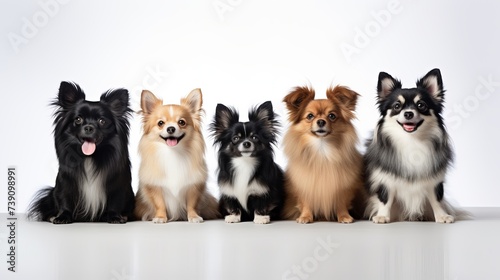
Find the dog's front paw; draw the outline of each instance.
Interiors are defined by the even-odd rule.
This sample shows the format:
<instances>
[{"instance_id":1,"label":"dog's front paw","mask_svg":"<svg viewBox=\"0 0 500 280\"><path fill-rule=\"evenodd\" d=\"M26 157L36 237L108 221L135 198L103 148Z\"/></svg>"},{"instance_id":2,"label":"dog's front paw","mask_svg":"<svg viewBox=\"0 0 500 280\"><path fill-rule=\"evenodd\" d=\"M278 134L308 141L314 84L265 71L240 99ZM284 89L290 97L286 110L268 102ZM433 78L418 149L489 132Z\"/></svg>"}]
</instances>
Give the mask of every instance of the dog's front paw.
<instances>
[{"instance_id":1,"label":"dog's front paw","mask_svg":"<svg viewBox=\"0 0 500 280\"><path fill-rule=\"evenodd\" d=\"M343 216L339 216L338 218L338 222L341 223L353 223L354 221L354 219L349 215L345 215Z\"/></svg>"},{"instance_id":2,"label":"dog's front paw","mask_svg":"<svg viewBox=\"0 0 500 280\"><path fill-rule=\"evenodd\" d=\"M111 224L123 224L127 222L128 218L125 216L119 215L115 215L107 218L107 222Z\"/></svg>"},{"instance_id":3,"label":"dog's front paw","mask_svg":"<svg viewBox=\"0 0 500 280\"><path fill-rule=\"evenodd\" d=\"M268 215L255 215L254 219L254 223L259 224L266 224L270 223L270 216Z\"/></svg>"},{"instance_id":4,"label":"dog's front paw","mask_svg":"<svg viewBox=\"0 0 500 280\"><path fill-rule=\"evenodd\" d=\"M152 222L156 224L160 224L167 223L168 219L165 217L154 217L152 220Z\"/></svg>"},{"instance_id":5,"label":"dog's front paw","mask_svg":"<svg viewBox=\"0 0 500 280\"><path fill-rule=\"evenodd\" d=\"M60 216L50 218L50 220L48 220L54 224L69 224L73 223L74 220L72 219L70 215L67 215L63 213L64 214L58 215Z\"/></svg>"},{"instance_id":6,"label":"dog's front paw","mask_svg":"<svg viewBox=\"0 0 500 280\"><path fill-rule=\"evenodd\" d=\"M236 215L233 214L225 216L225 222L228 223L239 223L241 221L241 217L240 215Z\"/></svg>"},{"instance_id":7,"label":"dog's front paw","mask_svg":"<svg viewBox=\"0 0 500 280\"><path fill-rule=\"evenodd\" d=\"M450 215L445 215L438 217L434 217L436 218L436 222L439 223L453 223L454 221L454 217Z\"/></svg>"},{"instance_id":8,"label":"dog's front paw","mask_svg":"<svg viewBox=\"0 0 500 280\"><path fill-rule=\"evenodd\" d=\"M313 221L313 217L311 216L301 216L295 220L297 221L296 222L301 224L305 224L312 223Z\"/></svg>"},{"instance_id":9,"label":"dog's front paw","mask_svg":"<svg viewBox=\"0 0 500 280\"><path fill-rule=\"evenodd\" d=\"M388 223L390 222L390 218L385 216L374 216L372 219L373 222L377 224L381 224Z\"/></svg>"},{"instance_id":10,"label":"dog's front paw","mask_svg":"<svg viewBox=\"0 0 500 280\"><path fill-rule=\"evenodd\" d=\"M193 223L201 223L203 222L203 218L197 215L196 216L192 216L188 217L188 222Z\"/></svg>"}]
</instances>

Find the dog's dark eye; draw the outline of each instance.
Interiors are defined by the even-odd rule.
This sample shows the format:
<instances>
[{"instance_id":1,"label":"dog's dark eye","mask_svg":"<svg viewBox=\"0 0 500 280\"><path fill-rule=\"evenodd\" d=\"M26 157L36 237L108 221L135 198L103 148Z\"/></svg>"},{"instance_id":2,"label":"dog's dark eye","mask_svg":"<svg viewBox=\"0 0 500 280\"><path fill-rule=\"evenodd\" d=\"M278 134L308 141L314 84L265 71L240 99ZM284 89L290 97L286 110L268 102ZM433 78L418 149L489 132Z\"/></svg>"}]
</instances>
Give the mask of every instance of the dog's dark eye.
<instances>
[{"instance_id":1,"label":"dog's dark eye","mask_svg":"<svg viewBox=\"0 0 500 280\"><path fill-rule=\"evenodd\" d=\"M240 139L240 137L236 135L232 137L232 141L233 143L237 143Z\"/></svg>"},{"instance_id":2,"label":"dog's dark eye","mask_svg":"<svg viewBox=\"0 0 500 280\"><path fill-rule=\"evenodd\" d=\"M101 119L98 120L99 124L102 126L104 126L106 124L106 120L105 120L101 118Z\"/></svg>"},{"instance_id":3,"label":"dog's dark eye","mask_svg":"<svg viewBox=\"0 0 500 280\"><path fill-rule=\"evenodd\" d=\"M182 119L178 121L178 125L181 127L184 127L186 125L186 121L185 121Z\"/></svg>"},{"instance_id":4,"label":"dog's dark eye","mask_svg":"<svg viewBox=\"0 0 500 280\"><path fill-rule=\"evenodd\" d=\"M251 140L255 140L253 141L258 140L258 137L256 135L252 135L251 138Z\"/></svg>"},{"instance_id":5,"label":"dog's dark eye","mask_svg":"<svg viewBox=\"0 0 500 280\"><path fill-rule=\"evenodd\" d=\"M396 110L400 110L401 108L401 103L400 102L396 102L393 106L393 109Z\"/></svg>"},{"instance_id":6,"label":"dog's dark eye","mask_svg":"<svg viewBox=\"0 0 500 280\"><path fill-rule=\"evenodd\" d=\"M79 116L77 117L76 117L74 122L75 122L76 125L81 125L83 122L83 118Z\"/></svg>"},{"instance_id":7,"label":"dog's dark eye","mask_svg":"<svg viewBox=\"0 0 500 280\"><path fill-rule=\"evenodd\" d=\"M426 103L422 101L418 101L417 104L417 108L421 111L426 111L427 109L427 105Z\"/></svg>"},{"instance_id":8,"label":"dog's dark eye","mask_svg":"<svg viewBox=\"0 0 500 280\"><path fill-rule=\"evenodd\" d=\"M314 119L314 115L311 113L310 113L306 116L307 120L309 120L310 121Z\"/></svg>"},{"instance_id":9,"label":"dog's dark eye","mask_svg":"<svg viewBox=\"0 0 500 280\"><path fill-rule=\"evenodd\" d=\"M158 126L161 128L165 123L165 122L161 120L159 121L158 122Z\"/></svg>"},{"instance_id":10,"label":"dog's dark eye","mask_svg":"<svg viewBox=\"0 0 500 280\"><path fill-rule=\"evenodd\" d=\"M332 113L331 112L328 116L328 117L332 122L336 117L336 115Z\"/></svg>"}]
</instances>

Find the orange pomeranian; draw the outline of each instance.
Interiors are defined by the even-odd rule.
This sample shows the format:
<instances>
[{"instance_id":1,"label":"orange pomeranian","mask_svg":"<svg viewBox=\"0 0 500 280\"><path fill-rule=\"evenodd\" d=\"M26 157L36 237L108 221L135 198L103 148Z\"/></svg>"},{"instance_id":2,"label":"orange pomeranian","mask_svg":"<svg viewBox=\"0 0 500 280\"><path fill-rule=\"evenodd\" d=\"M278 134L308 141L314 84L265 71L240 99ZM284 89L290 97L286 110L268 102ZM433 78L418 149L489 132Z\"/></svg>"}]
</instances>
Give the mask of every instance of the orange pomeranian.
<instances>
[{"instance_id":1,"label":"orange pomeranian","mask_svg":"<svg viewBox=\"0 0 500 280\"><path fill-rule=\"evenodd\" d=\"M351 122L355 117L354 112L357 100L358 94L346 87L339 86L327 90L327 99L314 100L315 94L313 89L305 87L297 87L284 98L289 114L290 126L284 138L284 152L288 159L288 165L285 176L286 199L284 213L284 219L295 219L299 223L310 223L316 220L337 220L342 223L351 223L355 220L348 211L352 208L354 199L360 199L363 194L362 170L363 164L362 157L356 147L358 139L354 126Z\"/></svg>"},{"instance_id":2,"label":"orange pomeranian","mask_svg":"<svg viewBox=\"0 0 500 280\"><path fill-rule=\"evenodd\" d=\"M202 94L200 89L195 89L185 98L181 99L180 105L163 105L163 101L147 90L143 91L141 97L141 111L143 118L143 135L139 144L139 153L141 157L141 162L139 172L139 188L136 198L135 216L142 220L151 220L155 223L164 223L175 220L187 220L194 223L203 222L204 219L213 219L219 217L218 204L215 198L206 191L207 168L204 156L205 144L203 136L201 132Z\"/></svg>"}]
</instances>

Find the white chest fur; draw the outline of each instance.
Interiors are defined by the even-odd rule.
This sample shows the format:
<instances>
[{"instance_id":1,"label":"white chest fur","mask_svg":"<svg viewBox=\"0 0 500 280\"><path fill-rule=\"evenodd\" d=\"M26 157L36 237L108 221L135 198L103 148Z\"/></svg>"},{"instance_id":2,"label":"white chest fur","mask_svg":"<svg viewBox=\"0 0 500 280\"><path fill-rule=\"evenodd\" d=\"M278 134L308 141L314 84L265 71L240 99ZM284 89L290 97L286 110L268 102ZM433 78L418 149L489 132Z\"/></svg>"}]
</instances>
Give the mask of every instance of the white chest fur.
<instances>
[{"instance_id":1,"label":"white chest fur","mask_svg":"<svg viewBox=\"0 0 500 280\"><path fill-rule=\"evenodd\" d=\"M252 157L238 157L231 160L233 171L233 185L227 184L219 186L221 191L225 196L235 197L240 203L245 210L247 210L247 203L249 195L261 195L267 193L268 189L260 184L256 180L250 181L253 176L254 176L257 163L256 159Z\"/></svg>"},{"instance_id":2,"label":"white chest fur","mask_svg":"<svg viewBox=\"0 0 500 280\"><path fill-rule=\"evenodd\" d=\"M81 199L79 202L79 208L83 215L88 215L93 220L97 218L101 214L104 209L106 202L106 194L104 190L103 182L102 177L103 179L102 173L96 172L95 167L91 158L86 158L84 164L85 172L83 176L80 180L79 188L81 195Z\"/></svg>"},{"instance_id":3,"label":"white chest fur","mask_svg":"<svg viewBox=\"0 0 500 280\"><path fill-rule=\"evenodd\" d=\"M193 156L190 152L182 147L178 146L174 148L169 147L162 143L156 145L154 153L142 153L142 158L139 175L140 175L140 186L149 185L163 188L164 198L167 208L169 219L175 220L184 215L186 205L185 195L188 188L205 182L207 177L207 169L202 156L200 157Z\"/></svg>"},{"instance_id":4,"label":"white chest fur","mask_svg":"<svg viewBox=\"0 0 500 280\"><path fill-rule=\"evenodd\" d=\"M177 197L185 188L204 181L204 170L197 168L190 155L167 147L162 147L157 155L158 166L163 169L164 175L154 178L159 181L152 184L165 188Z\"/></svg>"}]
</instances>

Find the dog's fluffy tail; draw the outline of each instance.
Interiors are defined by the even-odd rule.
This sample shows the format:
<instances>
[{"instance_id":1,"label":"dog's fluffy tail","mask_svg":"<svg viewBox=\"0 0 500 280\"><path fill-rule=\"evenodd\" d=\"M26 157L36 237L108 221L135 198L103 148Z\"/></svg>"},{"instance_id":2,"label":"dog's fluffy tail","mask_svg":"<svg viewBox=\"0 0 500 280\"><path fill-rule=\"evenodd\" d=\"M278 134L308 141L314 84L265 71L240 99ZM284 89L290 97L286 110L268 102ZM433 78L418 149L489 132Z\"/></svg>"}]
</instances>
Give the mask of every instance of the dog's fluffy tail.
<instances>
[{"instance_id":1,"label":"dog's fluffy tail","mask_svg":"<svg viewBox=\"0 0 500 280\"><path fill-rule=\"evenodd\" d=\"M445 199L442 202L442 203L446 211L455 218L455 221L466 220L470 220L474 218L472 214L472 213L469 212L463 209L456 206L455 207L455 203L451 203L451 202Z\"/></svg>"},{"instance_id":2,"label":"dog's fluffy tail","mask_svg":"<svg viewBox=\"0 0 500 280\"><path fill-rule=\"evenodd\" d=\"M53 217L57 216L54 197L53 192L55 188L49 187L41 190L37 192L33 199L28 208L27 214L27 218L31 220L42 221L49 221Z\"/></svg>"},{"instance_id":3,"label":"dog's fluffy tail","mask_svg":"<svg viewBox=\"0 0 500 280\"><path fill-rule=\"evenodd\" d=\"M221 217L221 215L219 211L219 206L217 201L215 197L211 195L208 191L207 192L206 190L200 198L198 205L198 212L201 217L205 220L209 220L222 218Z\"/></svg>"}]
</instances>

